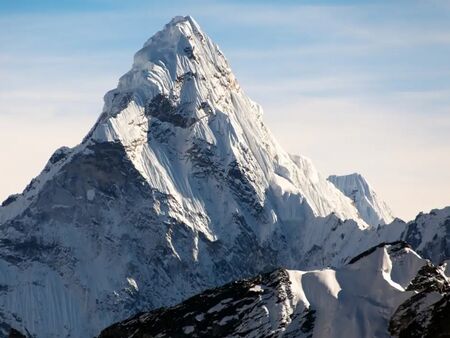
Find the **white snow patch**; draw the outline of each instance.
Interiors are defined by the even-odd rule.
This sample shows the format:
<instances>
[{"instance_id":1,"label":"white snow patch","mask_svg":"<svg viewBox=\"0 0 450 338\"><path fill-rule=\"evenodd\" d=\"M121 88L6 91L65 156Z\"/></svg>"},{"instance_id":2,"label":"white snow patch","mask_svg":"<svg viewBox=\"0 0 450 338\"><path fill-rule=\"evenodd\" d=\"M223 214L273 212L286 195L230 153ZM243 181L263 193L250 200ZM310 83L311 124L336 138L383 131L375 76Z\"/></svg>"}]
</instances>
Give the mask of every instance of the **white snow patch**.
<instances>
[{"instance_id":1,"label":"white snow patch","mask_svg":"<svg viewBox=\"0 0 450 338\"><path fill-rule=\"evenodd\" d=\"M226 324L228 322L236 318L238 316L227 316L223 317L219 322L218 325L222 326Z\"/></svg>"},{"instance_id":2,"label":"white snow patch","mask_svg":"<svg viewBox=\"0 0 450 338\"><path fill-rule=\"evenodd\" d=\"M194 326L185 326L187 327L183 327L183 330L185 334L189 334L193 333L195 329Z\"/></svg>"},{"instance_id":3,"label":"white snow patch","mask_svg":"<svg viewBox=\"0 0 450 338\"><path fill-rule=\"evenodd\" d=\"M260 286L262 285L256 285L254 286L248 290L251 291L258 292L262 292L264 291L262 287Z\"/></svg>"},{"instance_id":4,"label":"white snow patch","mask_svg":"<svg viewBox=\"0 0 450 338\"><path fill-rule=\"evenodd\" d=\"M130 286L136 291L139 291L138 285L136 281L132 278L131 277L127 277L127 281Z\"/></svg>"},{"instance_id":5,"label":"white snow patch","mask_svg":"<svg viewBox=\"0 0 450 338\"><path fill-rule=\"evenodd\" d=\"M204 320L205 315L204 314L204 313L200 314L199 314L195 316L195 318L197 321L201 321Z\"/></svg>"},{"instance_id":6,"label":"white snow patch","mask_svg":"<svg viewBox=\"0 0 450 338\"><path fill-rule=\"evenodd\" d=\"M228 303L233 300L232 298L228 298L223 300L208 310L208 313L218 312L225 308L226 307L226 303Z\"/></svg>"}]
</instances>

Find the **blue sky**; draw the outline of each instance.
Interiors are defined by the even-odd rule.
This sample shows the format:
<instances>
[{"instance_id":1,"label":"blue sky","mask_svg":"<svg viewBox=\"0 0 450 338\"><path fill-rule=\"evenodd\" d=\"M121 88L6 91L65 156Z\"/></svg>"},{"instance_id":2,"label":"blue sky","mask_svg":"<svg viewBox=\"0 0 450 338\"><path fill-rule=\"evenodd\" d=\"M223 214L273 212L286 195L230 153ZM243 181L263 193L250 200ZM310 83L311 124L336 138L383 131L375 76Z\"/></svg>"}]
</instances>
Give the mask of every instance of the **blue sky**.
<instances>
[{"instance_id":1,"label":"blue sky","mask_svg":"<svg viewBox=\"0 0 450 338\"><path fill-rule=\"evenodd\" d=\"M53 150L61 145L75 145L89 129L101 110L103 93L116 86L119 77L130 68L133 55L146 40L174 16L190 14L223 50L244 90L265 109L265 120L275 135L290 152L303 154L311 158L323 174L362 172L399 217L410 219L420 211L450 204L450 1L245 1L120 1L116 0L54 1L0 1L0 141L4 163L0 169L0 199L20 190L40 171Z\"/></svg>"}]
</instances>

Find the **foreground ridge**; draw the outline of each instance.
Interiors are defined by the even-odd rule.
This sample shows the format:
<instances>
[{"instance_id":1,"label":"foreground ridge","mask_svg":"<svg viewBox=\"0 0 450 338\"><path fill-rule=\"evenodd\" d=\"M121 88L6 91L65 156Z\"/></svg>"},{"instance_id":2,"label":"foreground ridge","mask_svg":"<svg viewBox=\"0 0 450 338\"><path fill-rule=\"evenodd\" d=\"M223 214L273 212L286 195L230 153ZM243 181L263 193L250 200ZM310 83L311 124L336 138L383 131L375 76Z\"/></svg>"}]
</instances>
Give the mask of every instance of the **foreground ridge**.
<instances>
[{"instance_id":1,"label":"foreground ridge","mask_svg":"<svg viewBox=\"0 0 450 338\"><path fill-rule=\"evenodd\" d=\"M235 282L207 291L171 308L164 308L141 314L105 329L99 338L154 337L382 337L436 337L442 337L450 334L450 328L442 314L448 312L449 281L441 267L437 267L420 257L403 242L379 245L360 255L348 265L336 270L298 271L280 269L256 277Z\"/></svg>"}]
</instances>

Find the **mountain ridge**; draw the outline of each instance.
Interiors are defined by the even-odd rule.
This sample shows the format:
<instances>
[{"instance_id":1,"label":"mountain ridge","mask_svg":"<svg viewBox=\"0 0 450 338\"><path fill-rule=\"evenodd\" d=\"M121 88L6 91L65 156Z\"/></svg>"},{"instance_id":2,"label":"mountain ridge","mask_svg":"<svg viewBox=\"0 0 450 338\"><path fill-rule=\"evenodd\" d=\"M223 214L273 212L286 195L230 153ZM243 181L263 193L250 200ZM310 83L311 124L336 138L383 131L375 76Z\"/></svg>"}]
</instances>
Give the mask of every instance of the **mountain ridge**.
<instances>
[{"instance_id":1,"label":"mountain ridge","mask_svg":"<svg viewBox=\"0 0 450 338\"><path fill-rule=\"evenodd\" d=\"M164 337L209 337L213 336L234 337L368 337L398 337L406 333L415 333L408 322L413 311L423 314L420 331L422 336L432 336L437 331L425 321L432 320L444 323L438 315L429 313L427 309L433 309L445 302L450 290L450 279L443 274L443 267L436 267L420 257L405 242L384 243L372 248L352 259L348 265L336 270L297 271L281 269L252 278L238 281L207 291L171 308L165 308L138 315L104 329L99 338L145 337L145 335ZM448 334L450 330L446 329L437 332L442 335ZM177 323L172 323L171 318L178 318Z\"/></svg>"},{"instance_id":2,"label":"mountain ridge","mask_svg":"<svg viewBox=\"0 0 450 338\"><path fill-rule=\"evenodd\" d=\"M327 180L331 182L345 195L351 199L362 217L367 223L374 226L387 224L392 222L394 219L392 212L385 202L380 199L365 178L360 173L354 173L352 174L339 176L335 175L328 176Z\"/></svg>"},{"instance_id":3,"label":"mountain ridge","mask_svg":"<svg viewBox=\"0 0 450 338\"><path fill-rule=\"evenodd\" d=\"M7 199L0 208L0 306L1 334L10 327L42 337L83 337L96 335L101 328L140 311L173 305L206 289L281 266L291 269L322 268L326 266L341 266L358 252L382 241L400 239L409 228L406 223L396 222L394 233L390 226L376 227L365 222L351 200L317 172L311 161L303 157L290 155L282 149L262 122L262 108L246 96L234 76L223 54L191 17L177 17L147 41L136 55L131 70L121 77L117 88L107 93L103 110L98 120L80 144L73 148L62 147L55 152L39 176L32 180L23 193ZM431 252L435 241L424 224L433 221L437 229L445 228L447 211L440 211L438 216L429 217L416 226L411 238L423 235L414 245L435 257L447 256L447 251Z\"/></svg>"}]
</instances>

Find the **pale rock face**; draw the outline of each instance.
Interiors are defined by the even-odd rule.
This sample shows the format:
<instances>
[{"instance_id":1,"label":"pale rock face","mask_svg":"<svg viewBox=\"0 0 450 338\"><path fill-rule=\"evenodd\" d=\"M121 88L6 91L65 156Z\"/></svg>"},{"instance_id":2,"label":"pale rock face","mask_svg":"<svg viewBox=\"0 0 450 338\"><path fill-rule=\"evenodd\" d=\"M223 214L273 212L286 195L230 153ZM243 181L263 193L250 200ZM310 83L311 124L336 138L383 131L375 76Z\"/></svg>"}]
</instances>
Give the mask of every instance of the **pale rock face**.
<instances>
[{"instance_id":1,"label":"pale rock face","mask_svg":"<svg viewBox=\"0 0 450 338\"><path fill-rule=\"evenodd\" d=\"M132 69L121 78L117 88L106 94L103 113L79 146L58 149L39 176L34 179L22 194L11 196L0 209L0 331L12 326L40 337L84 337L96 335L101 328L140 311L176 303L205 289L281 266L293 269L341 265L367 244L387 236L388 231L377 234L361 217L353 202L319 174L309 160L286 154L262 122L262 108L247 97L237 82L223 54L191 17L177 17L147 42L136 55Z\"/></svg>"},{"instance_id":2,"label":"pale rock face","mask_svg":"<svg viewBox=\"0 0 450 338\"><path fill-rule=\"evenodd\" d=\"M376 226L391 223L394 219L392 212L385 202L380 199L364 177L356 173L354 174L339 176L333 175L328 177L328 180L336 186L341 192L352 200L360 215L366 223L376 227Z\"/></svg>"}]
</instances>

